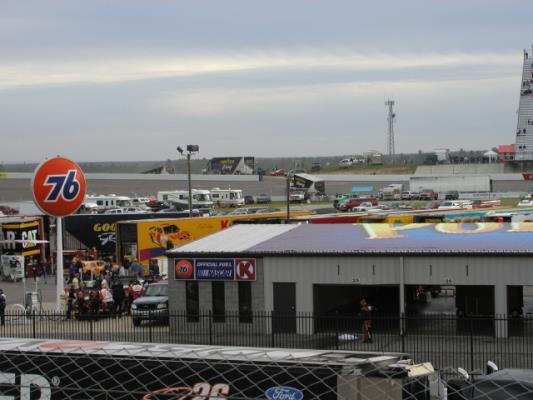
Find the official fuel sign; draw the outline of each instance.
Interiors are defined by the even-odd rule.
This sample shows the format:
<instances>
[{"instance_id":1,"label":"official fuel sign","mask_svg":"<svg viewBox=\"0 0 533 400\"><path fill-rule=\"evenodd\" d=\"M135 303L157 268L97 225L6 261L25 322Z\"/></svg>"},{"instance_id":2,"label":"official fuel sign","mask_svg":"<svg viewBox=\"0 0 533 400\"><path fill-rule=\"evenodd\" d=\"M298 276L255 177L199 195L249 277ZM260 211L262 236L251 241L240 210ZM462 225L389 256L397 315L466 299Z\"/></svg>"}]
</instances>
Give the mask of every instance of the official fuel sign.
<instances>
[{"instance_id":1,"label":"official fuel sign","mask_svg":"<svg viewBox=\"0 0 533 400\"><path fill-rule=\"evenodd\" d=\"M86 182L83 172L79 166L74 162L65 158L57 157L46 161L42 163L36 168L32 181L32 190L35 203L43 213L53 216L60 217L66 216L75 212L82 204L84 200L86 192Z\"/></svg>"},{"instance_id":2,"label":"official fuel sign","mask_svg":"<svg viewBox=\"0 0 533 400\"><path fill-rule=\"evenodd\" d=\"M256 281L256 259L251 258L241 259L227 258L217 259L213 258L207 259L201 258L195 259L174 259L175 280L195 280L218 281Z\"/></svg>"}]
</instances>

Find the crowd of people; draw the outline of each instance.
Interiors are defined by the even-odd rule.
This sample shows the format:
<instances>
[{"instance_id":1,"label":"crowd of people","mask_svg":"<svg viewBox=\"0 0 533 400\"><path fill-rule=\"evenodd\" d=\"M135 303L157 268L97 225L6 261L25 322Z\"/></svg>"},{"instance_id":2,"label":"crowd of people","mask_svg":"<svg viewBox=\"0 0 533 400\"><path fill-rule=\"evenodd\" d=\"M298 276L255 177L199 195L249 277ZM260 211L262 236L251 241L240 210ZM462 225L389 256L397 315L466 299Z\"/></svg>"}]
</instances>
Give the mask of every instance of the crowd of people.
<instances>
[{"instance_id":1,"label":"crowd of people","mask_svg":"<svg viewBox=\"0 0 533 400\"><path fill-rule=\"evenodd\" d=\"M126 266L115 264L112 257L106 259L96 267L87 267L80 258L74 257L67 267L68 273L65 289L66 310L67 318L82 318L93 317L102 315L119 316L130 313L131 305L135 299L141 296L144 291L143 283L156 281L161 278L157 264L151 263L149 268L144 268L135 258Z\"/></svg>"}]
</instances>

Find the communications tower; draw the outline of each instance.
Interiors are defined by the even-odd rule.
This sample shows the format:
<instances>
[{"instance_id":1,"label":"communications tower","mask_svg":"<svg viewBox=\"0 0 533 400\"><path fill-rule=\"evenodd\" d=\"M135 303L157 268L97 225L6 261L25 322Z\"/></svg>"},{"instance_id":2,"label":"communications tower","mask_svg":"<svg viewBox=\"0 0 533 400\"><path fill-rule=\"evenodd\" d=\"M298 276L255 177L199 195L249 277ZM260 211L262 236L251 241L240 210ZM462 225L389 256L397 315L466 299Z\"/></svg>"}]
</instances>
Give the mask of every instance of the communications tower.
<instances>
[{"instance_id":1,"label":"communications tower","mask_svg":"<svg viewBox=\"0 0 533 400\"><path fill-rule=\"evenodd\" d=\"M394 128L394 120L396 116L393 111L393 107L395 103L394 100L388 99L385 103L386 106L388 106L388 114L387 118L388 124L388 145L387 147L388 155L391 160L394 158L395 154Z\"/></svg>"}]
</instances>

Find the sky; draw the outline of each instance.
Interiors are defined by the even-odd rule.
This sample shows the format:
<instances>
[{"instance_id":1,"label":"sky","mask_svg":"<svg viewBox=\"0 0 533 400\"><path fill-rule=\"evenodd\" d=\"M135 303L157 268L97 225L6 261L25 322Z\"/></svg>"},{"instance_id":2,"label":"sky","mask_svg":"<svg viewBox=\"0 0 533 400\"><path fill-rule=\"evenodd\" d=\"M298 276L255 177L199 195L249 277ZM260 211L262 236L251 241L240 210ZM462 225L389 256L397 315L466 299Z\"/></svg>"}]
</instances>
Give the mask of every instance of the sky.
<instances>
[{"instance_id":1,"label":"sky","mask_svg":"<svg viewBox=\"0 0 533 400\"><path fill-rule=\"evenodd\" d=\"M90 0L1 0L0 5L0 163L41 161L57 154L79 161L121 161L177 159L177 145L199 144L201 158L243 155L261 157L303 157L360 154L372 150L387 152L387 99L394 99L396 153L411 153L439 148L484 150L514 141L524 49L533 44L532 3L528 0L415 0L411 1L285 0L210 0Z\"/></svg>"}]
</instances>

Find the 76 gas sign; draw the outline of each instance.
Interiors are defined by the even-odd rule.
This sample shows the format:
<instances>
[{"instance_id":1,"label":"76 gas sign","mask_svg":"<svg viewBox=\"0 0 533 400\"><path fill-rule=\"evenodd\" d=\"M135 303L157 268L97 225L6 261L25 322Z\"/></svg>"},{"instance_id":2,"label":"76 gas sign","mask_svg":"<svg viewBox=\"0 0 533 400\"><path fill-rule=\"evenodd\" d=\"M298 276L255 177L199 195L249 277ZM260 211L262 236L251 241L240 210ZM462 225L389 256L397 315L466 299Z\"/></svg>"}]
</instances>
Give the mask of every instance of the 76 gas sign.
<instances>
[{"instance_id":1,"label":"76 gas sign","mask_svg":"<svg viewBox=\"0 0 533 400\"><path fill-rule=\"evenodd\" d=\"M58 217L69 215L75 212L82 204L84 200L86 192L86 182L83 172L79 166L74 162L65 158L58 157L46 161L37 167L32 182L32 188L35 204L46 214Z\"/></svg>"}]
</instances>

